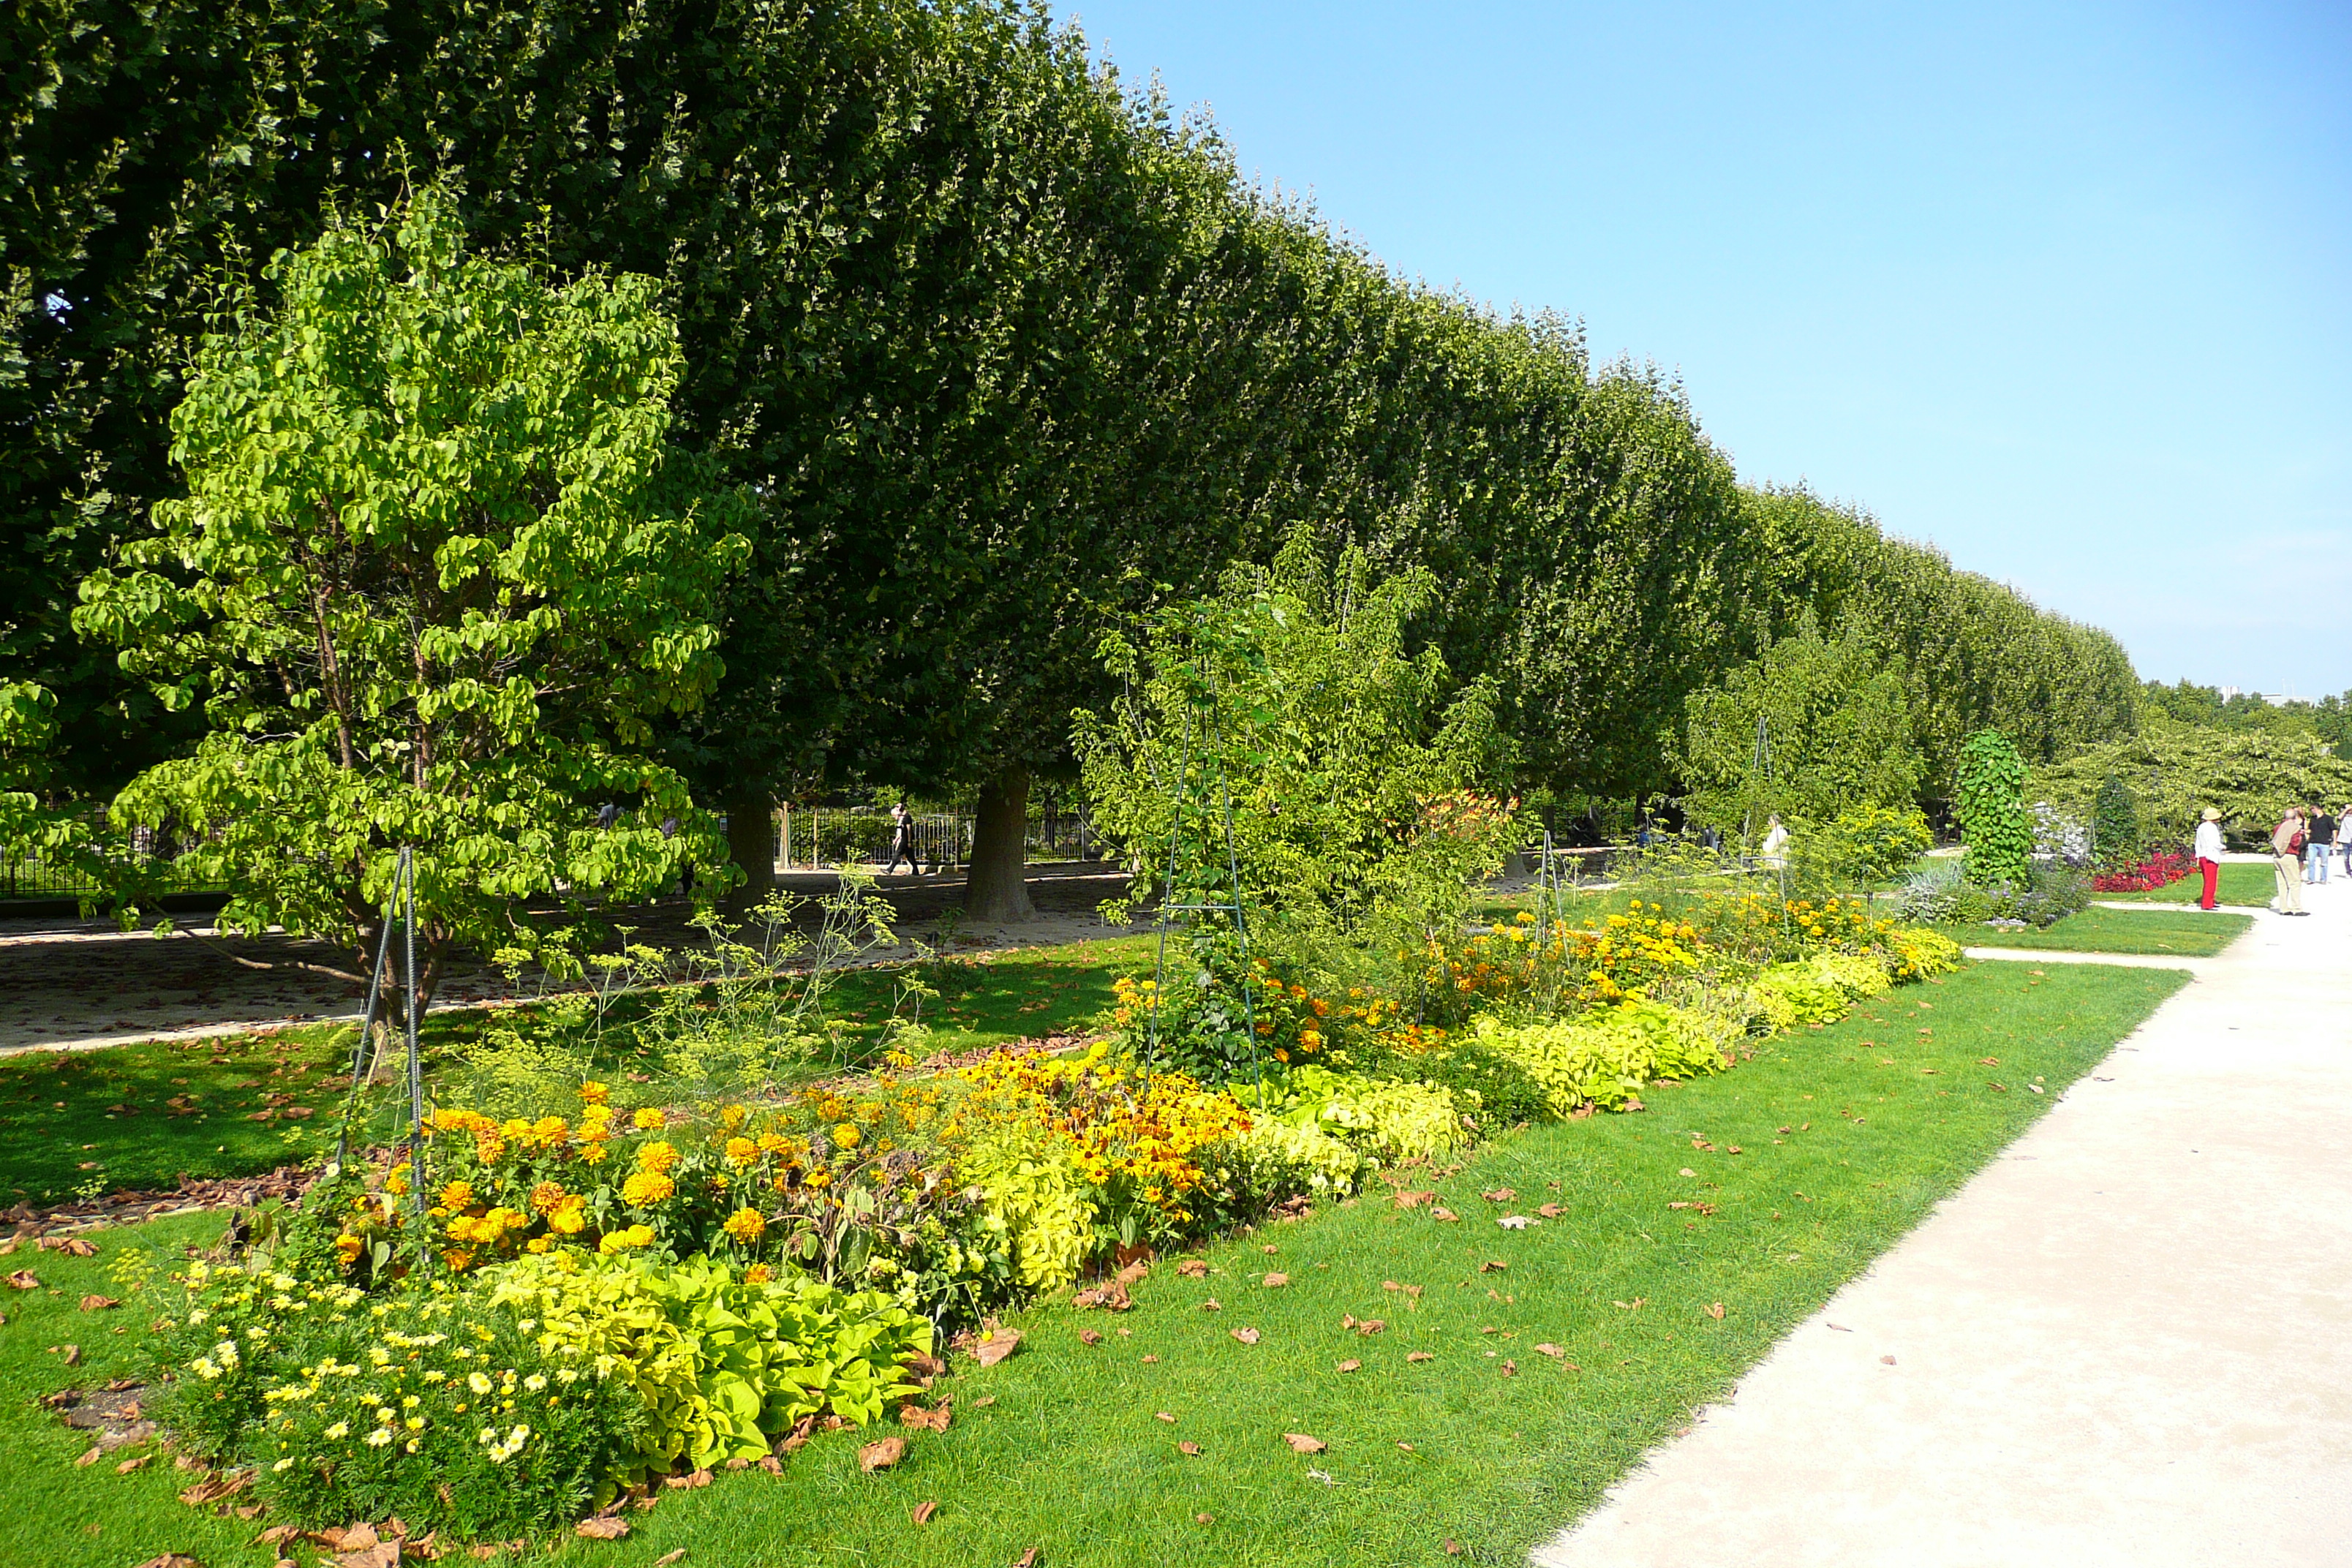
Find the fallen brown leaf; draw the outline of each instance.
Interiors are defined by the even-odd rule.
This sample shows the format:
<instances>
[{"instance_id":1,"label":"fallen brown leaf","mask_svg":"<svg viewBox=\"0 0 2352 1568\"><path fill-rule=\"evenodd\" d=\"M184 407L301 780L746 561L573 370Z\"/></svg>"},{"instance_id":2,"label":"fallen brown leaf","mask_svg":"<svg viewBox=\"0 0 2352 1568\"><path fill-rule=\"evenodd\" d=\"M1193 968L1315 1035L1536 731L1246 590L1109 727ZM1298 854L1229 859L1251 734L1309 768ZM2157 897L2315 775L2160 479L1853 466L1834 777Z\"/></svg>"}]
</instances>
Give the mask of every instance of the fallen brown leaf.
<instances>
[{"instance_id":1,"label":"fallen brown leaf","mask_svg":"<svg viewBox=\"0 0 2352 1568\"><path fill-rule=\"evenodd\" d=\"M910 1515L911 1522L919 1526L927 1524L936 1513L940 1503L935 1500L927 1500L913 1510Z\"/></svg>"},{"instance_id":2,"label":"fallen brown leaf","mask_svg":"<svg viewBox=\"0 0 2352 1568\"><path fill-rule=\"evenodd\" d=\"M1538 1207L1537 1211L1538 1215L1547 1219L1557 1218L1564 1212L1559 1204L1547 1204Z\"/></svg>"},{"instance_id":3,"label":"fallen brown leaf","mask_svg":"<svg viewBox=\"0 0 2352 1568\"><path fill-rule=\"evenodd\" d=\"M881 1438L859 1447L857 1460L861 1472L871 1473L895 1466L905 1457L908 1446L905 1438L894 1436Z\"/></svg>"},{"instance_id":4,"label":"fallen brown leaf","mask_svg":"<svg viewBox=\"0 0 2352 1568\"><path fill-rule=\"evenodd\" d=\"M999 1363L1013 1353L1020 1342L1021 1335L1017 1331L999 1329L984 1337L974 1348L974 1357L981 1366L989 1367Z\"/></svg>"},{"instance_id":5,"label":"fallen brown leaf","mask_svg":"<svg viewBox=\"0 0 2352 1568\"><path fill-rule=\"evenodd\" d=\"M1711 1318L1718 1321L1724 1318L1726 1311L1724 1304L1720 1302L1715 1302L1707 1306L1705 1310L1707 1315Z\"/></svg>"},{"instance_id":6,"label":"fallen brown leaf","mask_svg":"<svg viewBox=\"0 0 2352 1568\"><path fill-rule=\"evenodd\" d=\"M673 1568L674 1564L683 1561L688 1556L688 1550L684 1548L677 1548L655 1560L654 1568Z\"/></svg>"},{"instance_id":7,"label":"fallen brown leaf","mask_svg":"<svg viewBox=\"0 0 2352 1568\"><path fill-rule=\"evenodd\" d=\"M1462 1549L1453 1538L1446 1538L1442 1545L1445 1554L1451 1556L1457 1556L1462 1554Z\"/></svg>"},{"instance_id":8,"label":"fallen brown leaf","mask_svg":"<svg viewBox=\"0 0 2352 1568\"><path fill-rule=\"evenodd\" d=\"M84 1311L98 1311L115 1308L121 1304L119 1300L100 1294L93 1293L83 1296L79 1303L79 1309Z\"/></svg>"},{"instance_id":9,"label":"fallen brown leaf","mask_svg":"<svg viewBox=\"0 0 2352 1568\"><path fill-rule=\"evenodd\" d=\"M1638 1297L1632 1301L1613 1300L1612 1304L1618 1308L1629 1310L1637 1310L1646 1303L1646 1297Z\"/></svg>"},{"instance_id":10,"label":"fallen brown leaf","mask_svg":"<svg viewBox=\"0 0 2352 1568\"><path fill-rule=\"evenodd\" d=\"M183 1553L170 1552L156 1556L138 1565L138 1568L202 1568L197 1559Z\"/></svg>"},{"instance_id":11,"label":"fallen brown leaf","mask_svg":"<svg viewBox=\"0 0 2352 1568\"><path fill-rule=\"evenodd\" d=\"M79 1365L82 1353L79 1345L74 1343L68 1343L62 1346L61 1358L64 1365L70 1368Z\"/></svg>"},{"instance_id":12,"label":"fallen brown leaf","mask_svg":"<svg viewBox=\"0 0 2352 1568\"><path fill-rule=\"evenodd\" d=\"M1436 1195L1433 1191L1420 1191L1402 1190L1395 1194L1395 1204L1398 1208L1409 1209L1433 1200Z\"/></svg>"},{"instance_id":13,"label":"fallen brown leaf","mask_svg":"<svg viewBox=\"0 0 2352 1568\"><path fill-rule=\"evenodd\" d=\"M1487 1201L1497 1203L1508 1203L1516 1200L1517 1194L1512 1188L1503 1187L1491 1191L1482 1192L1480 1195Z\"/></svg>"},{"instance_id":14,"label":"fallen brown leaf","mask_svg":"<svg viewBox=\"0 0 2352 1568\"><path fill-rule=\"evenodd\" d=\"M1140 1364L1156 1364L1160 1359L1155 1354L1148 1353L1140 1358Z\"/></svg>"},{"instance_id":15,"label":"fallen brown leaf","mask_svg":"<svg viewBox=\"0 0 2352 1568\"><path fill-rule=\"evenodd\" d=\"M1896 1364L1896 1358L1890 1354L1880 1356L1881 1363L1891 1365Z\"/></svg>"},{"instance_id":16,"label":"fallen brown leaf","mask_svg":"<svg viewBox=\"0 0 2352 1568\"><path fill-rule=\"evenodd\" d=\"M1491 1259L1479 1264L1478 1273L1498 1272L1507 1270L1509 1265L1502 1260Z\"/></svg>"},{"instance_id":17,"label":"fallen brown leaf","mask_svg":"<svg viewBox=\"0 0 2352 1568\"><path fill-rule=\"evenodd\" d=\"M1352 1373L1360 1370L1362 1364L1360 1360L1349 1359L1338 1363L1335 1370L1339 1373Z\"/></svg>"},{"instance_id":18,"label":"fallen brown leaf","mask_svg":"<svg viewBox=\"0 0 2352 1568\"><path fill-rule=\"evenodd\" d=\"M1537 1352L1557 1359L1565 1357L1564 1348L1549 1342L1541 1342L1534 1347Z\"/></svg>"},{"instance_id":19,"label":"fallen brown leaf","mask_svg":"<svg viewBox=\"0 0 2352 1568\"><path fill-rule=\"evenodd\" d=\"M1459 1217L1450 1210L1442 1206L1437 1206L1431 1209L1433 1218L1441 1222L1454 1222Z\"/></svg>"},{"instance_id":20,"label":"fallen brown leaf","mask_svg":"<svg viewBox=\"0 0 2352 1568\"><path fill-rule=\"evenodd\" d=\"M1501 1363L1500 1369L1501 1374L1507 1377L1515 1376L1517 1371L1515 1361L1506 1360Z\"/></svg>"},{"instance_id":21,"label":"fallen brown leaf","mask_svg":"<svg viewBox=\"0 0 2352 1568\"><path fill-rule=\"evenodd\" d=\"M1262 1285L1266 1288L1281 1288L1286 1286L1290 1279L1286 1273L1269 1272L1262 1279Z\"/></svg>"},{"instance_id":22,"label":"fallen brown leaf","mask_svg":"<svg viewBox=\"0 0 2352 1568\"><path fill-rule=\"evenodd\" d=\"M1213 1515L1204 1512L1195 1514L1196 1522L1202 1525L1208 1525L1213 1523Z\"/></svg>"},{"instance_id":23,"label":"fallen brown leaf","mask_svg":"<svg viewBox=\"0 0 2352 1568\"><path fill-rule=\"evenodd\" d=\"M1427 1362L1434 1359L1433 1352L1416 1351L1408 1353L1406 1360L1410 1363L1415 1363Z\"/></svg>"},{"instance_id":24,"label":"fallen brown leaf","mask_svg":"<svg viewBox=\"0 0 2352 1568\"><path fill-rule=\"evenodd\" d=\"M927 1410L912 1403L901 1405L899 1415L901 1424L910 1428L943 1432L949 1429L951 1420L951 1401L942 1399L935 1408Z\"/></svg>"},{"instance_id":25,"label":"fallen brown leaf","mask_svg":"<svg viewBox=\"0 0 2352 1568\"><path fill-rule=\"evenodd\" d=\"M1202 1278L1206 1276L1209 1267L1204 1259L1189 1258L1180 1261L1176 1268L1181 1276L1191 1278Z\"/></svg>"},{"instance_id":26,"label":"fallen brown leaf","mask_svg":"<svg viewBox=\"0 0 2352 1568\"><path fill-rule=\"evenodd\" d=\"M1196 1441L1183 1440L1177 1445L1180 1452L1191 1457L1198 1457L1203 1452L1201 1447Z\"/></svg>"},{"instance_id":27,"label":"fallen brown leaf","mask_svg":"<svg viewBox=\"0 0 2352 1568\"><path fill-rule=\"evenodd\" d=\"M1039 1548L1034 1546L1027 1549L1013 1564L1013 1568L1037 1568L1041 1559L1041 1552Z\"/></svg>"},{"instance_id":28,"label":"fallen brown leaf","mask_svg":"<svg viewBox=\"0 0 2352 1568\"><path fill-rule=\"evenodd\" d=\"M1367 1337L1374 1336L1383 1331L1387 1326L1385 1320L1372 1319L1359 1321L1353 1326L1359 1334Z\"/></svg>"},{"instance_id":29,"label":"fallen brown leaf","mask_svg":"<svg viewBox=\"0 0 2352 1568\"><path fill-rule=\"evenodd\" d=\"M96 1256L99 1249L89 1241L77 1237L65 1239L58 1248L71 1256L86 1258Z\"/></svg>"},{"instance_id":30,"label":"fallen brown leaf","mask_svg":"<svg viewBox=\"0 0 2352 1568\"><path fill-rule=\"evenodd\" d=\"M117 1474L128 1474L145 1467L153 1458L152 1454L143 1454L135 1458L121 1461L116 1467Z\"/></svg>"},{"instance_id":31,"label":"fallen brown leaf","mask_svg":"<svg viewBox=\"0 0 2352 1568\"><path fill-rule=\"evenodd\" d=\"M31 1270L20 1268L7 1275L5 1282L10 1288L22 1290L41 1289L41 1281Z\"/></svg>"},{"instance_id":32,"label":"fallen brown leaf","mask_svg":"<svg viewBox=\"0 0 2352 1568\"><path fill-rule=\"evenodd\" d=\"M1253 1327L1243 1327L1230 1331L1230 1337L1245 1345L1255 1345L1259 1342L1262 1336L1258 1331Z\"/></svg>"},{"instance_id":33,"label":"fallen brown leaf","mask_svg":"<svg viewBox=\"0 0 2352 1568\"><path fill-rule=\"evenodd\" d=\"M1078 1337L1084 1344L1090 1346L1097 1345L1103 1342L1104 1336L1098 1331L1089 1328L1081 1331Z\"/></svg>"},{"instance_id":34,"label":"fallen brown leaf","mask_svg":"<svg viewBox=\"0 0 2352 1568\"><path fill-rule=\"evenodd\" d=\"M1222 1303L1214 1298L1211 1298L1202 1303L1201 1310L1206 1311L1218 1311L1222 1310Z\"/></svg>"},{"instance_id":35,"label":"fallen brown leaf","mask_svg":"<svg viewBox=\"0 0 2352 1568\"><path fill-rule=\"evenodd\" d=\"M575 1534L579 1537L594 1540L611 1541L625 1538L631 1528L625 1520L613 1515L599 1515L581 1521L575 1527Z\"/></svg>"},{"instance_id":36,"label":"fallen brown leaf","mask_svg":"<svg viewBox=\"0 0 2352 1568\"><path fill-rule=\"evenodd\" d=\"M1312 1455L1326 1451L1328 1446L1321 1440L1311 1436L1300 1433L1285 1433L1284 1439L1294 1452L1302 1455Z\"/></svg>"},{"instance_id":37,"label":"fallen brown leaf","mask_svg":"<svg viewBox=\"0 0 2352 1568\"><path fill-rule=\"evenodd\" d=\"M86 1468L96 1463L102 1455L103 1449L94 1446L78 1458L75 1462L77 1467Z\"/></svg>"}]
</instances>

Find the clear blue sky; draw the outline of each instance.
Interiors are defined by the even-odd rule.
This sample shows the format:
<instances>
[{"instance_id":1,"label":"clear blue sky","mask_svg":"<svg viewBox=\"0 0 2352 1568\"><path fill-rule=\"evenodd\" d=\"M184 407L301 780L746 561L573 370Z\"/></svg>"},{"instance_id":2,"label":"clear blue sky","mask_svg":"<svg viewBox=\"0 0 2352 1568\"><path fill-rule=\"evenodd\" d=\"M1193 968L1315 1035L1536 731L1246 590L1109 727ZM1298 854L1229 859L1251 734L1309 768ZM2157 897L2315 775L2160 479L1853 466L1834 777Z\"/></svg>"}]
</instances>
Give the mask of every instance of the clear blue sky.
<instances>
[{"instance_id":1,"label":"clear blue sky","mask_svg":"<svg viewBox=\"0 0 2352 1568\"><path fill-rule=\"evenodd\" d=\"M1158 74L1175 103L1207 107L1249 174L1314 196L1321 212L1398 271L1499 306L1551 307L1585 320L1596 358L1648 358L1681 374L1705 426L1750 480L1802 481L2124 640L2143 676L2315 695L2352 686L2352 4L1727 5L1181 0L1055 0L1132 83Z\"/></svg>"}]
</instances>

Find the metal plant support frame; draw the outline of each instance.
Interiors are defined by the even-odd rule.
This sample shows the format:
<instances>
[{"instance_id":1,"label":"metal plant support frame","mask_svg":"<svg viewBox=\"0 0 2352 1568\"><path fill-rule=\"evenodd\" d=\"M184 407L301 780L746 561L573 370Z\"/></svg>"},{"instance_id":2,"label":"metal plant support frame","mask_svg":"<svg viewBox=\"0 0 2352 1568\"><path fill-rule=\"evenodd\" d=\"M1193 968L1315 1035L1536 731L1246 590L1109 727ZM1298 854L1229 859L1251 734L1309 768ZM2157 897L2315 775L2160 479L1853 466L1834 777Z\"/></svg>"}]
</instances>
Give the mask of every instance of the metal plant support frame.
<instances>
[{"instance_id":1,"label":"metal plant support frame","mask_svg":"<svg viewBox=\"0 0 2352 1568\"><path fill-rule=\"evenodd\" d=\"M351 1131L363 1089L381 1068L390 1036L369 1052L378 1021L380 1004L393 983L393 933L396 921L402 929L401 974L397 983L404 987L404 1081L408 1115L405 1142L409 1164L411 1205L417 1225L419 1272L429 1267L430 1249L426 1240L424 1117L415 952L416 923L414 857L411 847L400 848L394 883L387 897L362 1028L354 1043L350 1071L351 1084L332 1163L327 1168L330 1177L340 1173L349 1155Z\"/></svg>"},{"instance_id":2,"label":"metal plant support frame","mask_svg":"<svg viewBox=\"0 0 2352 1568\"><path fill-rule=\"evenodd\" d=\"M1250 1044L1254 1085L1263 1101L1263 1053L1257 1050L1253 985L1250 972L1248 935L1239 873L1229 781L1223 752L1223 728L1216 719L1216 691L1212 679L1207 702L1188 704L1183 739L1179 752L1170 833L1169 868L1157 921L1153 1001L1150 1007L1145 1059L1157 1065L1160 1017L1167 994L1165 955L1171 914L1181 912L1220 912L1231 915L1239 945L1245 1037ZM1192 745L1197 710L1206 709L1208 737L1215 758L1232 900L1181 903L1168 901L1173 892L1184 807L1192 765Z\"/></svg>"}]
</instances>

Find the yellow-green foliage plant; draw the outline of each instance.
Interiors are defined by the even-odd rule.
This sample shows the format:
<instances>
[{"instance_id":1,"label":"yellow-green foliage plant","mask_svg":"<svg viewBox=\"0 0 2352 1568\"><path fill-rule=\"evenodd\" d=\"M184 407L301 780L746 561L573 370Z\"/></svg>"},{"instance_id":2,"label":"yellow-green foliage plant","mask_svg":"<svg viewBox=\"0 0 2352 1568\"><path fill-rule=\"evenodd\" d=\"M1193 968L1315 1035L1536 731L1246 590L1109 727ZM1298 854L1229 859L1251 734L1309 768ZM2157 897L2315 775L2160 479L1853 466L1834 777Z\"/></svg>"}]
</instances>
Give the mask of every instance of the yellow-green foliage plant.
<instances>
[{"instance_id":1,"label":"yellow-green foliage plant","mask_svg":"<svg viewBox=\"0 0 2352 1568\"><path fill-rule=\"evenodd\" d=\"M1336 1072L1318 1067L1293 1068L1280 1095L1270 1094L1272 1117L1285 1123L1313 1129L1340 1141L1380 1163L1440 1157L1467 1147L1471 1138L1463 1122L1463 1109L1446 1087L1393 1078Z\"/></svg>"},{"instance_id":2,"label":"yellow-green foliage plant","mask_svg":"<svg viewBox=\"0 0 2352 1568\"><path fill-rule=\"evenodd\" d=\"M638 1394L649 1422L639 1448L616 1479L630 1482L674 1468L681 1458L696 1468L770 1454L773 1441L810 1416L835 1415L858 1426L871 1424L894 1402L918 1391L904 1364L933 1351L933 1326L878 1292L848 1293L806 1278L771 1279L762 1265L740 1272L707 1257L668 1266L567 1250L527 1257L493 1272L491 1302L520 1315L550 1354L567 1351Z\"/></svg>"},{"instance_id":3,"label":"yellow-green foliage plant","mask_svg":"<svg viewBox=\"0 0 2352 1568\"><path fill-rule=\"evenodd\" d=\"M959 1173L980 1200L982 1226L1010 1250L1015 1280L1025 1291L1048 1291L1073 1282L1086 1266L1092 1246L1097 1213L1076 1155L1066 1150L1026 1154L1010 1142L992 1141L971 1148L959 1161Z\"/></svg>"},{"instance_id":4,"label":"yellow-green foliage plant","mask_svg":"<svg viewBox=\"0 0 2352 1568\"><path fill-rule=\"evenodd\" d=\"M1511 1024L1488 1015L1472 1021L1473 1040L1525 1070L1544 1090L1547 1108L1554 1116L1566 1117L1587 1106L1613 1110L1634 1100L1647 1084L1663 1079L1681 1079L1721 1070L1737 1034L1722 1020L1693 1010L1648 1000L1635 1000L1557 1022Z\"/></svg>"}]
</instances>

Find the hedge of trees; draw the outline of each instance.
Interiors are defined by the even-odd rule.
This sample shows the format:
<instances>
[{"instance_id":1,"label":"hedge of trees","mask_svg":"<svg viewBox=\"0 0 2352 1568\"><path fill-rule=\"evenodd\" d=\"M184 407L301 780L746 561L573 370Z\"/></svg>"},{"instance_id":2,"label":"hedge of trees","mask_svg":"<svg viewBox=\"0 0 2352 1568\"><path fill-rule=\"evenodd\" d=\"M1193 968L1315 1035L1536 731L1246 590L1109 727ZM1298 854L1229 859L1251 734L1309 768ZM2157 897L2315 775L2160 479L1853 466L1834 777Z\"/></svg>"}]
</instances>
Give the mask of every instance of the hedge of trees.
<instances>
[{"instance_id":1,"label":"hedge of trees","mask_svg":"<svg viewBox=\"0 0 2352 1568\"><path fill-rule=\"evenodd\" d=\"M663 726L657 750L740 828L737 858L761 880L770 803L847 779L972 788L982 805L971 899L983 915L1024 912L1017 856L1030 778L1071 771L1070 715L1106 696L1095 647L1104 629L1204 589L1231 560L1265 561L1301 521L1389 569L1427 568L1440 588L1424 626L1458 678L1493 677L1527 784L1614 796L1672 790L1688 704L1805 625L1863 640L1901 676L1921 796L1940 801L1965 737L1998 726L2034 762L2133 731L2137 685L2116 644L1801 490L1744 489L1674 383L1634 365L1594 367L1572 322L1506 316L1397 279L1305 207L1248 186L1213 130L1124 85L1039 8L1002 0L418 1L399 6L312 0L41 0L19 16L0 197L7 333L0 353L0 675L55 693L48 789L95 796L194 743L193 732L68 625L78 589L158 502L184 492L166 429L221 269L240 273L428 180L454 190L472 246L572 277L595 268L656 278L685 356L672 432L753 497L749 563L719 607L725 674L700 710Z\"/></svg>"}]
</instances>

